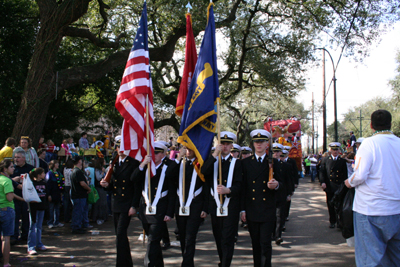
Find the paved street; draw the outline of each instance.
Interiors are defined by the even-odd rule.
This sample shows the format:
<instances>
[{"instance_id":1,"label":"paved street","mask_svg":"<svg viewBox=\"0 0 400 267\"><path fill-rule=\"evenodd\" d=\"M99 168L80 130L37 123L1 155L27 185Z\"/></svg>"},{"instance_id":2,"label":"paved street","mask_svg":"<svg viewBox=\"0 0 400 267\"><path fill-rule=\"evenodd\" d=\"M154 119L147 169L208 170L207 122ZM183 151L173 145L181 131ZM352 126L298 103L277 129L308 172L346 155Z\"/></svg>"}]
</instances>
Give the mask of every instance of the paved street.
<instances>
[{"instance_id":1,"label":"paved street","mask_svg":"<svg viewBox=\"0 0 400 267\"><path fill-rule=\"evenodd\" d=\"M287 230L283 235L284 241L281 246L273 245L273 266L355 266L354 259L354 248L348 247L339 230L329 228L327 208L325 202L325 194L320 188L318 183L310 183L308 178L303 178L293 198L290 219L286 226ZM85 235L72 235L68 229L69 224L62 228L48 229L44 226L42 241L50 249L35 256L28 256L26 252L26 244L20 244L12 246L11 259L12 266L115 266L115 241L112 218L108 221L102 225L94 228L91 232L98 231L99 235L93 235L89 233ZM209 217L199 230L195 260L195 266L217 266L218 258L215 244L211 230L210 220ZM240 227L239 238L236 246L232 266L252 266L252 255L250 239L248 232ZM139 219L133 218L130 227L130 242L134 266L142 266L145 250L138 238L141 232ZM164 252L164 261L166 266L179 266L181 259L179 247L174 247ZM169 224L171 241L176 241L173 232L175 225L174 221Z\"/></svg>"}]
</instances>

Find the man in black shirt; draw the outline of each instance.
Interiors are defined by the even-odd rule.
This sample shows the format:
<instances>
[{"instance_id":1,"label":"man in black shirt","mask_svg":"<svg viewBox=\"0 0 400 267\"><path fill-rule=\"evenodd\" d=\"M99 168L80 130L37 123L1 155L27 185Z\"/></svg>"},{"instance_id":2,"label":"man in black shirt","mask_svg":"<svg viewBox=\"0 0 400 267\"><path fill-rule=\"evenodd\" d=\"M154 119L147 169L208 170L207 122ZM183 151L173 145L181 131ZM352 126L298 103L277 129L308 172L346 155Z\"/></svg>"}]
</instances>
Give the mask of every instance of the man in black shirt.
<instances>
[{"instance_id":1,"label":"man in black shirt","mask_svg":"<svg viewBox=\"0 0 400 267\"><path fill-rule=\"evenodd\" d=\"M72 229L72 233L81 234L86 233L83 229L85 209L88 193L90 193L91 189L88 185L84 174L82 170L82 157L75 157L73 161L74 161L74 168L71 177L71 198L73 203L72 220L71 227Z\"/></svg>"},{"instance_id":2,"label":"man in black shirt","mask_svg":"<svg viewBox=\"0 0 400 267\"><path fill-rule=\"evenodd\" d=\"M14 199L15 209L15 221L14 236L11 237L11 242L14 243L18 240L19 234L19 220L22 219L21 232L21 240L27 240L29 229L29 217L28 206L26 202ZM25 174L30 172L35 167L26 163L25 153L21 153L17 152L14 156L15 169L13 174L11 178L19 177L21 174ZM17 182L13 181L14 193L22 198L22 188Z\"/></svg>"}]
</instances>

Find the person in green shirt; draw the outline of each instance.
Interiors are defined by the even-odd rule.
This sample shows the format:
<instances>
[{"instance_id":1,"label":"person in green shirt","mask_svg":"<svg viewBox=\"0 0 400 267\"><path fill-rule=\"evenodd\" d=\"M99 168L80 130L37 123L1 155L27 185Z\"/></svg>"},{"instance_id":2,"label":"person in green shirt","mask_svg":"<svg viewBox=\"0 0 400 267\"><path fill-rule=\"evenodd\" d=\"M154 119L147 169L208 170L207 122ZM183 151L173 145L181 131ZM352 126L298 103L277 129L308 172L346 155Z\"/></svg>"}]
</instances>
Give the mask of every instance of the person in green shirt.
<instances>
[{"instance_id":1,"label":"person in green shirt","mask_svg":"<svg viewBox=\"0 0 400 267\"><path fill-rule=\"evenodd\" d=\"M3 256L4 266L12 266L9 264L10 248L10 236L14 234L14 222L15 218L14 201L13 203L14 195L14 191L12 181L9 177L13 174L14 170L14 166L10 160L3 160L0 164L0 223L2 231L3 251Z\"/></svg>"}]
</instances>

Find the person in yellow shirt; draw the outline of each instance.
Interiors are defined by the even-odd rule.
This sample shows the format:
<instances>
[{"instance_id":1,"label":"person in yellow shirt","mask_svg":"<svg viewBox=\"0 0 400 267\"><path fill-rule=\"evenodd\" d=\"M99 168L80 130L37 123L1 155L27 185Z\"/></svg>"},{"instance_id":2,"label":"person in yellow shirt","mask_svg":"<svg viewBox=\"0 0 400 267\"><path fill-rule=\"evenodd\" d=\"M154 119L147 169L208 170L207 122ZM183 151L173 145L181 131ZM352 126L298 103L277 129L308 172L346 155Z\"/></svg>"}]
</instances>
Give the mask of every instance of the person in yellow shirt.
<instances>
[{"instance_id":1,"label":"person in yellow shirt","mask_svg":"<svg viewBox=\"0 0 400 267\"><path fill-rule=\"evenodd\" d=\"M14 138L10 137L6 139L6 144L0 151L0 162L4 160L6 158L12 158L13 151L15 147L16 143L16 141Z\"/></svg>"}]
</instances>

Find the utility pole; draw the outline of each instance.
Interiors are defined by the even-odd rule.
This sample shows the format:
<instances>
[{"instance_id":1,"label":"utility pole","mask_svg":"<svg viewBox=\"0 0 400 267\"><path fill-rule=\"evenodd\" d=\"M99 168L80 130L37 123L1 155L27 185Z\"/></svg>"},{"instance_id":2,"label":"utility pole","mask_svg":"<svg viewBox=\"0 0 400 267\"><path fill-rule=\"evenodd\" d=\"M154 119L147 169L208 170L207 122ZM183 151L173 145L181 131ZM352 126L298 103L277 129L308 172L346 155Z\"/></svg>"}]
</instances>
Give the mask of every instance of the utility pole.
<instances>
[{"instance_id":1,"label":"utility pole","mask_svg":"<svg viewBox=\"0 0 400 267\"><path fill-rule=\"evenodd\" d=\"M323 50L323 148L323 152L327 151L327 139L326 115L326 89L325 70L325 50Z\"/></svg>"},{"instance_id":2,"label":"utility pole","mask_svg":"<svg viewBox=\"0 0 400 267\"><path fill-rule=\"evenodd\" d=\"M360 128L359 135L360 133L359 137L360 137L364 136L362 134L362 119L365 117L362 117L361 112L361 108L360 111L360 116L356 118L359 119L360 119Z\"/></svg>"},{"instance_id":3,"label":"utility pole","mask_svg":"<svg viewBox=\"0 0 400 267\"><path fill-rule=\"evenodd\" d=\"M314 129L314 95L312 91L312 153L315 154L314 145L315 134Z\"/></svg>"},{"instance_id":4,"label":"utility pole","mask_svg":"<svg viewBox=\"0 0 400 267\"><path fill-rule=\"evenodd\" d=\"M318 129L318 120L317 122L317 126L316 124L317 128L317 131L315 132L317 132L315 136L316 140L316 149L317 155L319 153L318 150L318 136L319 138Z\"/></svg>"}]
</instances>

